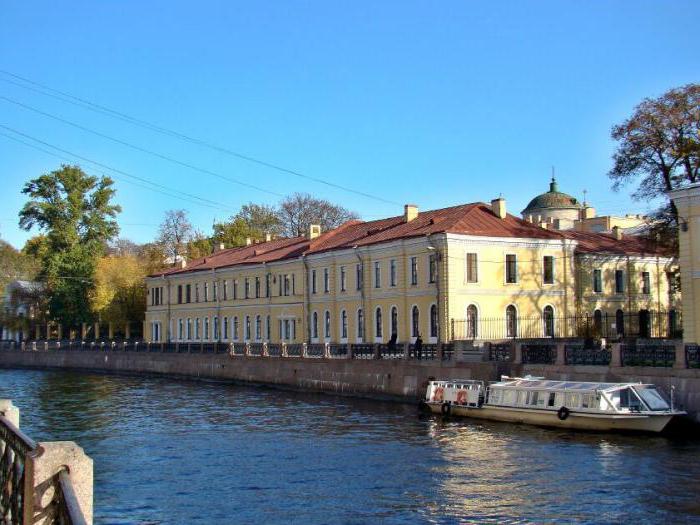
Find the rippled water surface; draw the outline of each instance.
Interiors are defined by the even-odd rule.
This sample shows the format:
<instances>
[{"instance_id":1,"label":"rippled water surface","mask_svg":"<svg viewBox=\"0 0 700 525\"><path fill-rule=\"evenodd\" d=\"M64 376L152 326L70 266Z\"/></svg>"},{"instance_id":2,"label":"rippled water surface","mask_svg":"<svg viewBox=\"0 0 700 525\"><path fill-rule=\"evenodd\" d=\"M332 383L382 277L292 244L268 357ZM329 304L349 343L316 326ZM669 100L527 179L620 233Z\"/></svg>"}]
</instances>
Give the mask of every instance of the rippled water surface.
<instances>
[{"instance_id":1,"label":"rippled water surface","mask_svg":"<svg viewBox=\"0 0 700 525\"><path fill-rule=\"evenodd\" d=\"M449 421L420 415L412 406L210 383L58 372L0 370L0 398L11 398L21 411L21 427L35 440L75 440L95 461L95 523L350 523L527 523L531 522L636 523L700 522L697 488L700 481L700 441L694 438L581 434L489 422Z\"/></svg>"}]
</instances>

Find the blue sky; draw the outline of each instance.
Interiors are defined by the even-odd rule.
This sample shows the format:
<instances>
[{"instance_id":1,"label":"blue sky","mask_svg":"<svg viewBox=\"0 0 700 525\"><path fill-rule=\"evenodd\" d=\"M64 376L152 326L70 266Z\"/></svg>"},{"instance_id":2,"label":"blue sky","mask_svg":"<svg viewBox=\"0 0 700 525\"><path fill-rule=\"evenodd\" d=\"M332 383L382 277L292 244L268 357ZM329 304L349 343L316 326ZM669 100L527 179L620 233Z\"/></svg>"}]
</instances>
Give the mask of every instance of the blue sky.
<instances>
[{"instance_id":1,"label":"blue sky","mask_svg":"<svg viewBox=\"0 0 700 525\"><path fill-rule=\"evenodd\" d=\"M208 206L143 189L122 176L116 181L122 235L140 243L152 240L166 209L187 208L194 224L208 234L212 221L225 219L246 202L276 203L279 195L301 190L343 204L368 219L399 214L403 203L412 202L425 209L491 199L503 193L510 212L519 212L533 196L547 189L551 165L555 166L561 189L581 198L584 187L599 213L644 212L649 205L630 201L627 192L613 193L606 175L614 146L609 137L610 127L626 118L641 99L699 79L700 63L696 40L700 2L524 2L340 2L318 1L256 2L202 1L38 2L5 0L0 5L0 69L196 138L324 180L370 193L389 203L333 188L143 129L6 82L10 77L0 73L0 124L76 154L176 190L209 199ZM0 136L0 237L19 247L31 234L18 229L16 216L25 199L20 190L27 180L59 166L62 160ZM8 102L6 98L229 179L225 180L136 150L57 121ZM79 161L88 173L113 175L109 170ZM231 182L231 178L267 191L260 191Z\"/></svg>"}]
</instances>

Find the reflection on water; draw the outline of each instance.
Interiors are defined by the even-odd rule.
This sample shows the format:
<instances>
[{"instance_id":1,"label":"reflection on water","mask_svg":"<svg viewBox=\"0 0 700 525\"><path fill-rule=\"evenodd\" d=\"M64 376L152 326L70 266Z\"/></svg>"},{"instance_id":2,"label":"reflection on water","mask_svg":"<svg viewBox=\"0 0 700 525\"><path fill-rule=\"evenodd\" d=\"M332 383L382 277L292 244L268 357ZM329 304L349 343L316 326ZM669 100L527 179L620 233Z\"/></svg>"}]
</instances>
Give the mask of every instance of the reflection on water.
<instances>
[{"instance_id":1,"label":"reflection on water","mask_svg":"<svg viewBox=\"0 0 700 525\"><path fill-rule=\"evenodd\" d=\"M378 523L530 523L534 522L647 523L700 521L695 485L700 478L700 442L667 437L579 434L492 422L446 421L421 415L411 406L220 384L59 372L0 370L0 398L11 398L21 410L21 427L36 440L76 440L95 461L96 523Z\"/></svg>"}]
</instances>

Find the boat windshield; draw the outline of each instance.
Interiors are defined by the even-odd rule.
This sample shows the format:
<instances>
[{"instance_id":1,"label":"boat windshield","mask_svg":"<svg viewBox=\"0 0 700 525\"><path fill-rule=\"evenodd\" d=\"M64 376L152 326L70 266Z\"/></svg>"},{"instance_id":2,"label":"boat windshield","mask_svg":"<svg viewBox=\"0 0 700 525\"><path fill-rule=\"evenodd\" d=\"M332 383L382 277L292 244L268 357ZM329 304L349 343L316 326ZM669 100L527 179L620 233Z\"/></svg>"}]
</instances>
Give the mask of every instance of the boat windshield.
<instances>
[{"instance_id":1,"label":"boat windshield","mask_svg":"<svg viewBox=\"0 0 700 525\"><path fill-rule=\"evenodd\" d=\"M670 406L658 391L653 387L635 387L635 390L648 406L650 410L657 411L669 410Z\"/></svg>"}]
</instances>

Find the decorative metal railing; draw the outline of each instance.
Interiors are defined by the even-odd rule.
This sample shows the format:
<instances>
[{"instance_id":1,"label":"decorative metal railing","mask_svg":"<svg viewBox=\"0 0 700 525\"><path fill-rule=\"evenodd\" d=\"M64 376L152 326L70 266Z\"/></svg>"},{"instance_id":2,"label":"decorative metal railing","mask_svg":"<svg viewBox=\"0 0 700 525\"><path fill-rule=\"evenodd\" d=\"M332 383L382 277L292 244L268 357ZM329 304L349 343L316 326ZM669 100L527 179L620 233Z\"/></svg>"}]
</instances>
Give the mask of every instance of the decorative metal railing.
<instances>
[{"instance_id":1,"label":"decorative metal railing","mask_svg":"<svg viewBox=\"0 0 700 525\"><path fill-rule=\"evenodd\" d=\"M513 356L511 352L512 348L512 343L491 343L489 346L489 361L513 361Z\"/></svg>"},{"instance_id":2,"label":"decorative metal railing","mask_svg":"<svg viewBox=\"0 0 700 525\"><path fill-rule=\"evenodd\" d=\"M287 357L304 357L304 344L294 343L296 344L287 344L286 347Z\"/></svg>"},{"instance_id":3,"label":"decorative metal railing","mask_svg":"<svg viewBox=\"0 0 700 525\"><path fill-rule=\"evenodd\" d=\"M696 344L685 344L686 366L688 368L700 368L700 347Z\"/></svg>"},{"instance_id":4,"label":"decorative metal railing","mask_svg":"<svg viewBox=\"0 0 700 525\"><path fill-rule=\"evenodd\" d=\"M321 343L313 343L307 345L306 350L306 357L313 358L320 358L324 357L325 353L325 344Z\"/></svg>"},{"instance_id":5,"label":"decorative metal railing","mask_svg":"<svg viewBox=\"0 0 700 525\"><path fill-rule=\"evenodd\" d=\"M675 360L675 345L653 344L623 344L621 347L621 356L622 366L640 366L663 367L673 367Z\"/></svg>"},{"instance_id":6,"label":"decorative metal railing","mask_svg":"<svg viewBox=\"0 0 700 525\"><path fill-rule=\"evenodd\" d=\"M565 345L565 364L570 365L587 365L608 366L610 365L612 353L608 350L601 348L586 348L582 345Z\"/></svg>"},{"instance_id":7,"label":"decorative metal railing","mask_svg":"<svg viewBox=\"0 0 700 525\"><path fill-rule=\"evenodd\" d=\"M348 344L337 344L331 343L329 346L329 354L330 358L340 358L340 359L348 357Z\"/></svg>"},{"instance_id":8,"label":"decorative metal railing","mask_svg":"<svg viewBox=\"0 0 700 525\"><path fill-rule=\"evenodd\" d=\"M254 356L262 356L263 354L264 347L263 343L248 343L249 355Z\"/></svg>"},{"instance_id":9,"label":"decorative metal railing","mask_svg":"<svg viewBox=\"0 0 700 525\"><path fill-rule=\"evenodd\" d=\"M352 344L352 351L353 359L374 359L375 353L374 345L366 343L360 343L356 344Z\"/></svg>"},{"instance_id":10,"label":"decorative metal railing","mask_svg":"<svg viewBox=\"0 0 700 525\"><path fill-rule=\"evenodd\" d=\"M413 359L424 360L433 360L437 358L437 344L423 344L421 348L416 350L416 344L409 344L409 358Z\"/></svg>"},{"instance_id":11,"label":"decorative metal railing","mask_svg":"<svg viewBox=\"0 0 700 525\"><path fill-rule=\"evenodd\" d=\"M523 364L554 364L556 360L556 346L541 344L522 344L522 360Z\"/></svg>"},{"instance_id":12,"label":"decorative metal railing","mask_svg":"<svg viewBox=\"0 0 700 525\"><path fill-rule=\"evenodd\" d=\"M452 343L443 343L442 348L442 360L445 361L451 361L454 357L454 344Z\"/></svg>"},{"instance_id":13,"label":"decorative metal railing","mask_svg":"<svg viewBox=\"0 0 700 525\"><path fill-rule=\"evenodd\" d=\"M382 359L402 359L404 356L404 352L403 345L396 345L391 346L387 344L379 344L379 357Z\"/></svg>"},{"instance_id":14,"label":"decorative metal railing","mask_svg":"<svg viewBox=\"0 0 700 525\"><path fill-rule=\"evenodd\" d=\"M271 357L281 357L282 353L282 344L271 343L269 344L268 345L268 355Z\"/></svg>"}]
</instances>

